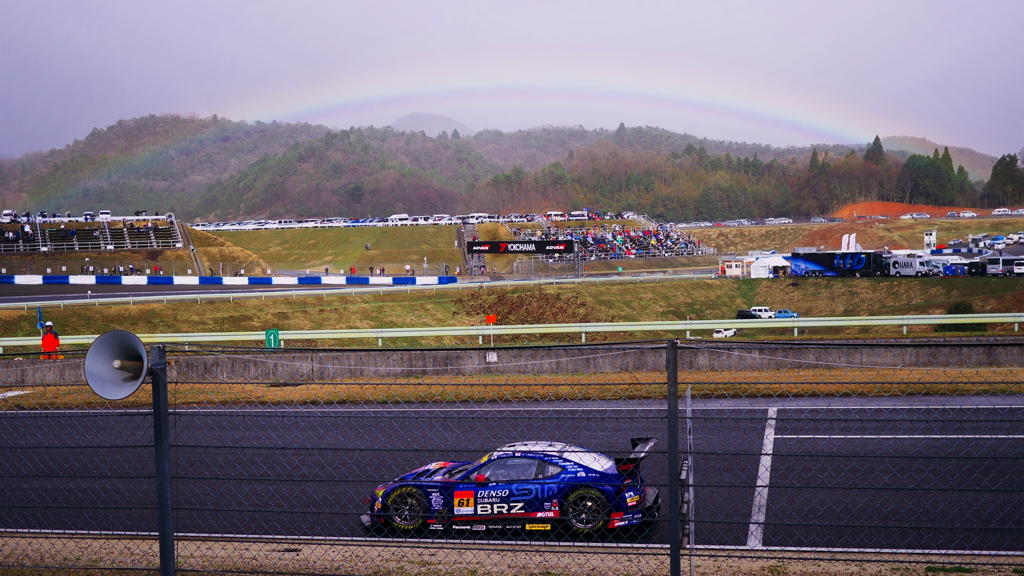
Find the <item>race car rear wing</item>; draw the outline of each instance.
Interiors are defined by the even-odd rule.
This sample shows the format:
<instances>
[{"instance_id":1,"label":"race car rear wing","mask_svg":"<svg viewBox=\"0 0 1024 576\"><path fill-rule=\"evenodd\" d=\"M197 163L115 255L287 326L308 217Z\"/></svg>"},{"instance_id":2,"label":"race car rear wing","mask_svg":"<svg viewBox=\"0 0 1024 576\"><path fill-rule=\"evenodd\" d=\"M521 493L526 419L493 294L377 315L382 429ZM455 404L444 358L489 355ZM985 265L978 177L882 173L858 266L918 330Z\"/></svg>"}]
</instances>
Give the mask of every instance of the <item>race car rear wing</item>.
<instances>
[{"instance_id":1,"label":"race car rear wing","mask_svg":"<svg viewBox=\"0 0 1024 576\"><path fill-rule=\"evenodd\" d=\"M616 468L623 474L635 471L637 471L640 463L657 441L657 438L647 437L641 438L631 438L630 441L633 451L630 455L624 458L614 458Z\"/></svg>"}]
</instances>

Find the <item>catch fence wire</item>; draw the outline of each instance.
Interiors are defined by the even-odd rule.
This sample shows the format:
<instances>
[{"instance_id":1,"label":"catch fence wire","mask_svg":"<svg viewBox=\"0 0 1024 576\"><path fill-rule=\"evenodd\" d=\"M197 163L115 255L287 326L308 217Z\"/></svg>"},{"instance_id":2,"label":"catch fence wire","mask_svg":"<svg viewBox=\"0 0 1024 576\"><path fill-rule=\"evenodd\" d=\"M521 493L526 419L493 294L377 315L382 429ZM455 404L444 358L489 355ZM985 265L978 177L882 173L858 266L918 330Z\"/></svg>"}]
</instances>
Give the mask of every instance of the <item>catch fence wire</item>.
<instances>
[{"instance_id":1,"label":"catch fence wire","mask_svg":"<svg viewBox=\"0 0 1024 576\"><path fill-rule=\"evenodd\" d=\"M791 564L829 562L837 569L875 563L1024 567L1024 376L1019 343L1011 341L800 343L686 341L670 342L504 348L362 349L282 349L168 346L173 519L178 573L403 574L659 574L705 570L749 573ZM0 444L6 465L0 471L0 568L45 574L44 568L154 572L159 564L150 384L123 402L109 402L91 394L81 374L81 357L48 362L28 355L0 355ZM377 486L432 461L473 461L509 442L540 440L568 443L620 458L631 453L631 437L659 439L641 465L642 476L661 493L661 515L641 526L582 533L559 522L536 518L537 530L485 520L463 528L366 530L360 521Z\"/></svg>"}]
</instances>

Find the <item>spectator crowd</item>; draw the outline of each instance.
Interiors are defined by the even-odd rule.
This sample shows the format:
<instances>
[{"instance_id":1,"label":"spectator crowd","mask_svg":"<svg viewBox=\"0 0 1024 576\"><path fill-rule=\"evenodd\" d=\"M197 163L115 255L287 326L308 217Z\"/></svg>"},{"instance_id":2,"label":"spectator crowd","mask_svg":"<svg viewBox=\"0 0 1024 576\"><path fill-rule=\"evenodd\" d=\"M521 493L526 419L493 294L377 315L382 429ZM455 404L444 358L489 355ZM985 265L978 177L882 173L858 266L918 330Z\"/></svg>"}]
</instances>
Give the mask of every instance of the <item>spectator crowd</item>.
<instances>
[{"instance_id":1,"label":"spectator crowd","mask_svg":"<svg viewBox=\"0 0 1024 576\"><path fill-rule=\"evenodd\" d=\"M626 228L603 225L605 226L550 228L539 230L523 230L517 227L513 231L518 240L573 240L576 245L576 253L586 259L644 258L703 254L704 250L702 243L687 232L681 231L669 225L662 225L651 228Z\"/></svg>"}]
</instances>

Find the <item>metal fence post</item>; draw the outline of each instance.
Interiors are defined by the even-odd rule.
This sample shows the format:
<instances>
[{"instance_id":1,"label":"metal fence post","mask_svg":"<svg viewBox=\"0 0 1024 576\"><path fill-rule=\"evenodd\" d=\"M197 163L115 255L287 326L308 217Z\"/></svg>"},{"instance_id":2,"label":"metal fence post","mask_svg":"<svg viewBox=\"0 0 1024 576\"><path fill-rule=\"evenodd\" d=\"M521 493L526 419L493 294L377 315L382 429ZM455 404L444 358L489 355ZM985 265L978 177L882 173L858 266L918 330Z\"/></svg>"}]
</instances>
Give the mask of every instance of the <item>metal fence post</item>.
<instances>
[{"instance_id":1,"label":"metal fence post","mask_svg":"<svg viewBox=\"0 0 1024 576\"><path fill-rule=\"evenodd\" d=\"M680 466L679 447L679 419L677 367L678 341L672 340L667 343L666 350L667 393L668 461L668 495L669 505L668 532L670 556L669 571L670 576L681 576L681 539L679 470Z\"/></svg>"},{"instance_id":2,"label":"metal fence post","mask_svg":"<svg viewBox=\"0 0 1024 576\"><path fill-rule=\"evenodd\" d=\"M160 572L160 576L175 576L175 549L172 518L169 425L169 406L165 346L155 344L150 351L153 395L154 441L156 455L156 470Z\"/></svg>"}]
</instances>

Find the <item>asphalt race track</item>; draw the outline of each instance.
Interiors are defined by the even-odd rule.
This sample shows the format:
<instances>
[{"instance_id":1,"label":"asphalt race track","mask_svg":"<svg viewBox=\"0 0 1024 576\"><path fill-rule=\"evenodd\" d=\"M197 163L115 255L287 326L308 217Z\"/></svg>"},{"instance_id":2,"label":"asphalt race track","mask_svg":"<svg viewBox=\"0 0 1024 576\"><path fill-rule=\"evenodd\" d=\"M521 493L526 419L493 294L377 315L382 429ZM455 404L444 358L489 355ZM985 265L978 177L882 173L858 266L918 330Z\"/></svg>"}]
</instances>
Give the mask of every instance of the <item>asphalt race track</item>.
<instances>
[{"instance_id":1,"label":"asphalt race track","mask_svg":"<svg viewBox=\"0 0 1024 576\"><path fill-rule=\"evenodd\" d=\"M963 397L703 401L694 405L695 541L701 546L1024 552L1024 459L1024 397ZM364 499L379 482L434 460L476 459L494 447L515 440L545 439L575 443L614 455L627 454L629 436L666 436L664 405L646 402L566 403L207 409L172 410L172 465L176 533L212 535L245 535L341 538L367 536L357 518L365 509ZM151 416L146 410L0 412L0 441L4 464L0 477L0 530L152 533L156 526ZM667 460L664 440L644 463L644 475L666 494ZM664 544L666 527L661 522L648 531L608 537ZM431 533L421 537L523 539L523 535Z\"/></svg>"}]
</instances>

